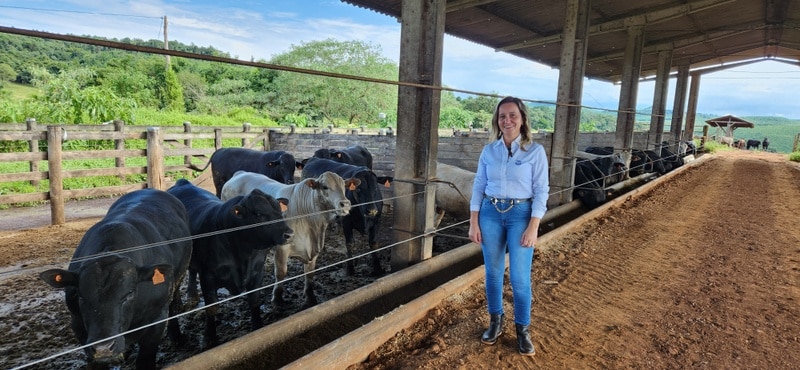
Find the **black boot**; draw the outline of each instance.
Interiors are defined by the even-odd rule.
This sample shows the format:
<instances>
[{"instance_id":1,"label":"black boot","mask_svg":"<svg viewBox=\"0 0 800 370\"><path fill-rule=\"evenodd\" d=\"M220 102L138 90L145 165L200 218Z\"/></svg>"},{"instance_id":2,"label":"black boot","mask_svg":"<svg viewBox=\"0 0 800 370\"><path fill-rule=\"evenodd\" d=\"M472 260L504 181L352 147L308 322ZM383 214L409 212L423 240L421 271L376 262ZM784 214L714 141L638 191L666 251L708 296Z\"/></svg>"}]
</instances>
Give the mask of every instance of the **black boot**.
<instances>
[{"instance_id":1,"label":"black boot","mask_svg":"<svg viewBox=\"0 0 800 370\"><path fill-rule=\"evenodd\" d=\"M502 333L502 328L503 324L504 314L497 315L490 315L490 324L488 329L484 333L481 338L482 343L490 345L495 344L498 338Z\"/></svg>"},{"instance_id":2,"label":"black boot","mask_svg":"<svg viewBox=\"0 0 800 370\"><path fill-rule=\"evenodd\" d=\"M531 356L535 355L535 349L530 337L528 330L528 326L517 324L515 324L518 343L519 351L523 356Z\"/></svg>"}]
</instances>

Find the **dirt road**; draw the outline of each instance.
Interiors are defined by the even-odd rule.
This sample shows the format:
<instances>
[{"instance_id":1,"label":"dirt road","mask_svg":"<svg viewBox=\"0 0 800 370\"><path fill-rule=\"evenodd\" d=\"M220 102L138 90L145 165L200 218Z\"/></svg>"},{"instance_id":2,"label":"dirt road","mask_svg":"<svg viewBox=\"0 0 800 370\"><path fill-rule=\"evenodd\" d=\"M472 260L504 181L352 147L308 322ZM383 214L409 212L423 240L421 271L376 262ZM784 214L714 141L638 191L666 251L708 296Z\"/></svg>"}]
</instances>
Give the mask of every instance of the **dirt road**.
<instances>
[{"instance_id":1,"label":"dirt road","mask_svg":"<svg viewBox=\"0 0 800 370\"><path fill-rule=\"evenodd\" d=\"M482 283L441 305L411 329L400 333L372 354L368 360L350 369L608 369L800 369L800 182L800 168L782 155L738 150L719 154L648 193L609 211L579 231L558 240L548 253L537 253L534 268L534 297L532 334L537 351L535 358L518 356L511 318L507 317L506 332L494 346L481 345L478 338L488 324ZM505 294L505 312L512 313L510 287Z\"/></svg>"}]
</instances>

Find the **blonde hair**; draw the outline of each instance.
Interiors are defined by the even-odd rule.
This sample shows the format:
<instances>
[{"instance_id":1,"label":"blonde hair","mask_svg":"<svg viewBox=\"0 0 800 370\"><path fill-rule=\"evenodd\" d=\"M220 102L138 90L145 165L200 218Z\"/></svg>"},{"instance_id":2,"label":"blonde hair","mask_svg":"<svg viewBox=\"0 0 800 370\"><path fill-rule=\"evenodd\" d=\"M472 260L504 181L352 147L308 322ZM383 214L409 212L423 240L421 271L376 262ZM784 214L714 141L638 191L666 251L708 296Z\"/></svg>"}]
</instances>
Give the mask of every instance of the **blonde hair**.
<instances>
[{"instance_id":1,"label":"blonde hair","mask_svg":"<svg viewBox=\"0 0 800 370\"><path fill-rule=\"evenodd\" d=\"M490 137L490 141L494 141L502 137L502 132L499 126L499 109L501 105L508 103L516 103L522 117L522 124L520 129L521 141L520 145L524 151L532 141L532 134L528 120L527 107L525 103L520 99L512 96L508 96L499 101L495 109L492 119L492 134Z\"/></svg>"}]
</instances>

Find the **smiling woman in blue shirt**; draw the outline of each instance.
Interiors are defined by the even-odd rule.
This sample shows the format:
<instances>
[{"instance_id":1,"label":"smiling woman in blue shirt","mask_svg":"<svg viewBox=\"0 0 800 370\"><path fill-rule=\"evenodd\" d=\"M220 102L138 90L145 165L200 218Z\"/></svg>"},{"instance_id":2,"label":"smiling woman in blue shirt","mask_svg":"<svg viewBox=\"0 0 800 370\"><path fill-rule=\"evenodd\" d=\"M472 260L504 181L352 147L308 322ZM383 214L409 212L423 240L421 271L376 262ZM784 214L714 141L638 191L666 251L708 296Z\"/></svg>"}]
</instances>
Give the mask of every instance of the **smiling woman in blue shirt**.
<instances>
[{"instance_id":1,"label":"smiling woman in blue shirt","mask_svg":"<svg viewBox=\"0 0 800 370\"><path fill-rule=\"evenodd\" d=\"M507 96L498 103L492 119L492 141L485 146L480 155L470 205L470 221L469 236L472 241L481 245L484 259L487 303L491 323L480 339L485 344L494 344L503 332L504 313L502 300L506 250L509 255L509 269L513 298L514 320L519 352L526 356L533 356L535 351L529 332L532 301L531 274L534 248L537 242L539 224L546 211L549 190L547 158L543 146L532 141L532 134L527 115L527 107L521 99Z\"/></svg>"}]
</instances>

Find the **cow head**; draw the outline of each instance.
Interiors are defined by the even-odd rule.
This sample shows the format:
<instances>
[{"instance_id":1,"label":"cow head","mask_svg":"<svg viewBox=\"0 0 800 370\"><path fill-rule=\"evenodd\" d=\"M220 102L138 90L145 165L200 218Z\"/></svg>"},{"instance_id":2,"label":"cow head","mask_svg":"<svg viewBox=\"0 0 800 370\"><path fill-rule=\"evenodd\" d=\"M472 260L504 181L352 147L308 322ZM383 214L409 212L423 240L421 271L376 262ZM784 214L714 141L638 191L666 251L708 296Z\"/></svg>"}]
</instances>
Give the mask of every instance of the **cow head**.
<instances>
[{"instance_id":1,"label":"cow head","mask_svg":"<svg viewBox=\"0 0 800 370\"><path fill-rule=\"evenodd\" d=\"M279 176L275 179L286 184L294 184L294 175L297 164L295 157L289 153L282 153L277 160L269 161L267 162L266 166L270 169L278 172Z\"/></svg>"},{"instance_id":2,"label":"cow head","mask_svg":"<svg viewBox=\"0 0 800 370\"><path fill-rule=\"evenodd\" d=\"M604 174L594 165L587 159L579 158L575 167L573 197L580 199L583 204L590 208L594 208L605 202L606 196L602 181Z\"/></svg>"},{"instance_id":3,"label":"cow head","mask_svg":"<svg viewBox=\"0 0 800 370\"><path fill-rule=\"evenodd\" d=\"M350 185L347 190L347 195L355 208L359 210L362 215L366 217L373 218L379 216L383 208L382 194L379 186L389 186L391 182L391 177L379 177L373 172L364 167L364 170L359 172L353 177L361 183Z\"/></svg>"},{"instance_id":4,"label":"cow head","mask_svg":"<svg viewBox=\"0 0 800 370\"><path fill-rule=\"evenodd\" d=\"M351 206L351 202L346 196L345 189L349 186L355 188L360 184L360 180L354 179L343 180L339 175L333 172L328 171L314 179L308 179L304 180L307 185L314 190L313 201L323 209L328 210L334 210L334 216L345 216L350 213Z\"/></svg>"},{"instance_id":5,"label":"cow head","mask_svg":"<svg viewBox=\"0 0 800 370\"><path fill-rule=\"evenodd\" d=\"M286 223L283 217L283 212L288 201L284 198L277 199L255 188L249 195L235 197L226 202L230 209L231 215L226 218L226 229L238 228L237 234L242 244L246 244L255 249L267 249L287 243L293 235L293 232Z\"/></svg>"},{"instance_id":6,"label":"cow head","mask_svg":"<svg viewBox=\"0 0 800 370\"><path fill-rule=\"evenodd\" d=\"M50 269L41 273L40 278L52 287L66 290L67 303L73 317L73 329L81 344L100 342L85 349L89 362L110 365L122 364L127 346L125 336L118 335L132 329L150 323L137 321L136 317L142 315L141 310L149 309L153 310L160 309L152 300L156 297L170 297L172 289L172 266L164 264L142 267L136 266L130 259L115 255L111 255L98 258L82 264L77 270Z\"/></svg>"}]
</instances>

